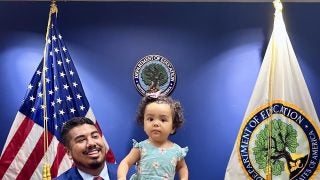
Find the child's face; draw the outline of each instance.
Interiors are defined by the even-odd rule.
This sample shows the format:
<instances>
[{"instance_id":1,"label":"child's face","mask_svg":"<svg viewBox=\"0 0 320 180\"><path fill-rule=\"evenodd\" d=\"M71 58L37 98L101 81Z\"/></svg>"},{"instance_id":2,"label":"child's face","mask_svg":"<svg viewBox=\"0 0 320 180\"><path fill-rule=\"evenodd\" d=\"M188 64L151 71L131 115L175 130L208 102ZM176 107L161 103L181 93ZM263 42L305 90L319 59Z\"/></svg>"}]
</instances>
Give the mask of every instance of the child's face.
<instances>
[{"instance_id":1,"label":"child's face","mask_svg":"<svg viewBox=\"0 0 320 180\"><path fill-rule=\"evenodd\" d=\"M144 118L144 130L152 142L157 144L162 143L167 141L169 135L174 132L173 125L173 121L172 112L171 108L169 104L153 102L153 103L148 104L145 109Z\"/></svg>"}]
</instances>

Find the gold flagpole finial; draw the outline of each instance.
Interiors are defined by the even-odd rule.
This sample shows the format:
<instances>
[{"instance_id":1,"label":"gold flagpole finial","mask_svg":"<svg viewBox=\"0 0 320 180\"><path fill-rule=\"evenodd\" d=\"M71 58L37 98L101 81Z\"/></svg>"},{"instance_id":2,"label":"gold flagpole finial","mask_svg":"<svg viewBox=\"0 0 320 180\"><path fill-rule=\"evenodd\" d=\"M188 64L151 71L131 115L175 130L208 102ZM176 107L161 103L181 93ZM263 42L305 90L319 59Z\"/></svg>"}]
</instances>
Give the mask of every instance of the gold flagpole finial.
<instances>
[{"instance_id":1,"label":"gold flagpole finial","mask_svg":"<svg viewBox=\"0 0 320 180\"><path fill-rule=\"evenodd\" d=\"M274 0L273 3L275 10L276 15L277 13L281 13L283 8L282 4L280 0Z\"/></svg>"},{"instance_id":2,"label":"gold flagpole finial","mask_svg":"<svg viewBox=\"0 0 320 180\"><path fill-rule=\"evenodd\" d=\"M58 11L58 9L56 5L56 0L52 0L51 3L50 7L51 5L50 12L51 13L57 13Z\"/></svg>"}]
</instances>

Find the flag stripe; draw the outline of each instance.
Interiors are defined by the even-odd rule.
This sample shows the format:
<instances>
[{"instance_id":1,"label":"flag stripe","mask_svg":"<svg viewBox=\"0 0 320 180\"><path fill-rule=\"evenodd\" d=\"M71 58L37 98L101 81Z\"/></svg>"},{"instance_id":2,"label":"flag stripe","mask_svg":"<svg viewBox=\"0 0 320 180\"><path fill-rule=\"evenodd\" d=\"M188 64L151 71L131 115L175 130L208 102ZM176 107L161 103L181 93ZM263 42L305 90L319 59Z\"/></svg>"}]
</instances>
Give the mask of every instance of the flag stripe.
<instances>
[{"instance_id":1,"label":"flag stripe","mask_svg":"<svg viewBox=\"0 0 320 180\"><path fill-rule=\"evenodd\" d=\"M25 141L33 126L33 121L26 117L25 117L21 124L18 128L16 132L13 136L1 157L0 162L0 179L2 179L2 178L9 167L11 163L15 158L22 145Z\"/></svg>"},{"instance_id":2,"label":"flag stripe","mask_svg":"<svg viewBox=\"0 0 320 180\"><path fill-rule=\"evenodd\" d=\"M72 166L72 162L69 158L67 154L66 153L62 160L62 162L61 162L58 170L58 174L62 174L64 171Z\"/></svg>"},{"instance_id":3,"label":"flag stripe","mask_svg":"<svg viewBox=\"0 0 320 180\"><path fill-rule=\"evenodd\" d=\"M39 128L39 126L34 124L33 125L31 131L26 135L27 137L24 141L22 146L20 148L15 157L12 161L6 172L6 175L3 177L5 177L9 174L13 174L15 180L21 170L24 166L24 164L27 160L30 154L32 153L33 149L36 145L36 143L39 139L41 135L41 134L42 128ZM19 133L18 130L17 133Z\"/></svg>"},{"instance_id":4,"label":"flag stripe","mask_svg":"<svg viewBox=\"0 0 320 180\"><path fill-rule=\"evenodd\" d=\"M106 159L110 161L108 162L115 163L116 163L116 161L114 157L114 155L111 149L109 148L106 155Z\"/></svg>"},{"instance_id":5,"label":"flag stripe","mask_svg":"<svg viewBox=\"0 0 320 180\"><path fill-rule=\"evenodd\" d=\"M25 122L22 120L24 120L26 116L18 111L18 113L17 113L14 121L11 128L6 141L4 146L2 150L1 156L2 156L7 147L9 143L10 141L11 143L12 138L15 134L17 129L20 127L22 122ZM0 162L1 164L1 160Z\"/></svg>"},{"instance_id":6,"label":"flag stripe","mask_svg":"<svg viewBox=\"0 0 320 180\"><path fill-rule=\"evenodd\" d=\"M54 160L50 171L51 171L51 175L52 177L56 177L58 173L58 168L60 165L66 153L64 148L63 144L59 143L57 149L57 153Z\"/></svg>"},{"instance_id":7,"label":"flag stripe","mask_svg":"<svg viewBox=\"0 0 320 180\"><path fill-rule=\"evenodd\" d=\"M48 149L49 149L46 153L42 158L40 162L37 166L32 175L30 178L31 179L37 179L42 176L43 172L43 167L45 163L48 163L50 166L50 162L52 162L55 156L55 150L53 149L50 151L51 148L54 148L54 142L55 138L54 137L50 144Z\"/></svg>"},{"instance_id":8,"label":"flag stripe","mask_svg":"<svg viewBox=\"0 0 320 180\"><path fill-rule=\"evenodd\" d=\"M31 176L44 155L43 146L44 148L44 133L42 133L37 143L25 164L18 176L17 179L22 179L20 180L26 179L30 179ZM48 142L50 143L52 139L52 135L49 134L48 137Z\"/></svg>"}]
</instances>

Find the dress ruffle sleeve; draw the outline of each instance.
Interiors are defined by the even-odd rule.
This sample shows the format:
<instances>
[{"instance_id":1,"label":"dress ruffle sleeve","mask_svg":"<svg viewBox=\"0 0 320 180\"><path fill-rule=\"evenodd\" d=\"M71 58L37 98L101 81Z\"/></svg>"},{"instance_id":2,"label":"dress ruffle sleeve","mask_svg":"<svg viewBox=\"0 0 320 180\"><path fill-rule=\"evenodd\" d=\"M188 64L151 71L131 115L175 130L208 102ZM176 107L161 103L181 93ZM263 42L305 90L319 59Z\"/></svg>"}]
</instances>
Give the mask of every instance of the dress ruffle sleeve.
<instances>
[{"instance_id":1,"label":"dress ruffle sleeve","mask_svg":"<svg viewBox=\"0 0 320 180\"><path fill-rule=\"evenodd\" d=\"M184 159L187 154L189 150L189 148L187 147L183 147L185 148L181 148L180 151L179 156L178 154L179 158L178 156L179 160Z\"/></svg>"},{"instance_id":2,"label":"dress ruffle sleeve","mask_svg":"<svg viewBox=\"0 0 320 180\"><path fill-rule=\"evenodd\" d=\"M136 148L140 148L140 143L138 142L134 139L132 139L133 143L133 147Z\"/></svg>"}]
</instances>

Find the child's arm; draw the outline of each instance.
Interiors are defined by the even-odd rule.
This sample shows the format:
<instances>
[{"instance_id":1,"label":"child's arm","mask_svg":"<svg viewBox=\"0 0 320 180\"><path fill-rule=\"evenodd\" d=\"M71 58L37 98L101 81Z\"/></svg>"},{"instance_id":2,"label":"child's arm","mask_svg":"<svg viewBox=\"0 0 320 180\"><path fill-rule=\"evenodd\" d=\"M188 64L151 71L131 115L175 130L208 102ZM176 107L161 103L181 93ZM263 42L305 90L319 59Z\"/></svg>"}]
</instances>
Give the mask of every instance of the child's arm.
<instances>
[{"instance_id":1,"label":"child's arm","mask_svg":"<svg viewBox=\"0 0 320 180\"><path fill-rule=\"evenodd\" d=\"M137 162L140 158L140 152L138 148L132 148L128 155L123 159L119 165L117 172L117 179L120 180L126 180L126 176L131 165L132 165Z\"/></svg>"},{"instance_id":2,"label":"child's arm","mask_svg":"<svg viewBox=\"0 0 320 180\"><path fill-rule=\"evenodd\" d=\"M181 180L188 180L188 168L186 163L184 159L181 160L177 162L177 166L176 168L178 172L180 179Z\"/></svg>"}]
</instances>

